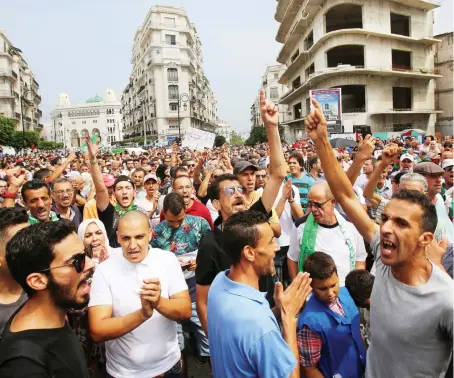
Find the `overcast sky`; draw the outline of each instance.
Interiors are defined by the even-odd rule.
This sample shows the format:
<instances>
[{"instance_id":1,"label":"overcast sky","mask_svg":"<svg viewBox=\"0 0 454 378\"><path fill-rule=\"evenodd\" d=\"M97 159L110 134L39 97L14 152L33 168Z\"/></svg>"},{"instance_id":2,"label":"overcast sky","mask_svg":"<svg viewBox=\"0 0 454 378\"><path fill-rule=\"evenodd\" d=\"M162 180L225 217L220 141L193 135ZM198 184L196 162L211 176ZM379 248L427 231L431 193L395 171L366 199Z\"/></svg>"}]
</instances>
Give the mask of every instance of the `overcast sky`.
<instances>
[{"instance_id":1,"label":"overcast sky","mask_svg":"<svg viewBox=\"0 0 454 378\"><path fill-rule=\"evenodd\" d=\"M40 85L40 93L42 97L43 122L49 121L49 113L55 105L58 93L64 92L69 95L72 103L80 103L97 94L102 97L106 88L112 88L120 101L122 89L127 85L131 70L130 59L133 40L136 29L143 21L150 7L156 3L143 0L72 0L68 1L54 0L16 0L2 2L0 16L0 26L14 45L22 50L24 56ZM239 131L248 131L250 127L250 109L259 88L261 78L267 65L276 64L276 58L282 45L274 41L279 24L273 19L277 3L273 0L193 0L163 1L158 5L170 5L185 8L191 21L196 25L199 36L202 41L205 73L218 100L218 117L230 123L233 128ZM435 34L453 31L453 0L441 0L442 9L436 10Z\"/></svg>"}]
</instances>

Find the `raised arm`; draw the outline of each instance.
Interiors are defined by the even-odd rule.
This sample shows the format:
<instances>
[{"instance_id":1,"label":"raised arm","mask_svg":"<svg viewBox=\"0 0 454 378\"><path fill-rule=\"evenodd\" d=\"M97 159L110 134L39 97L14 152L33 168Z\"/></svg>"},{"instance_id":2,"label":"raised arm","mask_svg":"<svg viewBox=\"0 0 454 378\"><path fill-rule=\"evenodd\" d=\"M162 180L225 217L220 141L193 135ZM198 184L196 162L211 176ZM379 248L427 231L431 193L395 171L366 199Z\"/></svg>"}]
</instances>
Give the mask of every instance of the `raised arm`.
<instances>
[{"instance_id":1,"label":"raised arm","mask_svg":"<svg viewBox=\"0 0 454 378\"><path fill-rule=\"evenodd\" d=\"M398 153L398 145L390 145L383 151L382 156L382 161L381 159L372 173L364 189L363 196L372 203L373 207L377 208L383 199L375 190L380 179L382 173L389 165L393 163Z\"/></svg>"},{"instance_id":2,"label":"raised arm","mask_svg":"<svg viewBox=\"0 0 454 378\"><path fill-rule=\"evenodd\" d=\"M269 166L270 172L270 176L262 196L262 202L268 213L271 209L279 192L281 184L286 175L286 166L279 134L278 127L279 115L277 107L265 100L264 90L261 88L260 95L260 107L262 119L265 125L270 152L270 162Z\"/></svg>"},{"instance_id":3,"label":"raised arm","mask_svg":"<svg viewBox=\"0 0 454 378\"><path fill-rule=\"evenodd\" d=\"M213 169L211 168L207 168L204 173L204 177L202 182L199 188L198 193L199 198L203 198L207 196L208 187L209 185L209 181L213 172Z\"/></svg>"},{"instance_id":4,"label":"raised arm","mask_svg":"<svg viewBox=\"0 0 454 378\"><path fill-rule=\"evenodd\" d=\"M70 153L67 158L60 166L55 169L52 173L46 180L46 182L50 183L61 176L66 168L70 163L76 159L76 155L74 153Z\"/></svg>"},{"instance_id":5,"label":"raised arm","mask_svg":"<svg viewBox=\"0 0 454 378\"><path fill-rule=\"evenodd\" d=\"M346 173L352 185L354 185L357 179L361 172L361 170L366 160L371 157L374 150L375 145L375 141L371 135L367 135L364 140L360 135L359 139L358 152L356 155L354 160L349 168Z\"/></svg>"},{"instance_id":6,"label":"raised arm","mask_svg":"<svg viewBox=\"0 0 454 378\"><path fill-rule=\"evenodd\" d=\"M203 157L201 156L197 159L197 163L194 169L193 182L195 184L201 184L201 179L200 179L202 168L204 161Z\"/></svg>"},{"instance_id":7,"label":"raised arm","mask_svg":"<svg viewBox=\"0 0 454 378\"><path fill-rule=\"evenodd\" d=\"M349 218L364 238L364 239L370 243L374 235L378 231L378 226L370 218L356 197L351 184L340 164L338 164L328 138L326 119L320 106L317 101L313 99L312 102L315 108L307 117L305 121L307 135L315 142L316 148L326 179L335 198L339 203Z\"/></svg>"},{"instance_id":8,"label":"raised arm","mask_svg":"<svg viewBox=\"0 0 454 378\"><path fill-rule=\"evenodd\" d=\"M15 194L16 196L15 198L4 198L2 205L2 207L13 207L15 206L17 195L26 178L25 171L22 171L18 166L6 171L6 173L8 180L8 188L7 193L11 195Z\"/></svg>"},{"instance_id":9,"label":"raised arm","mask_svg":"<svg viewBox=\"0 0 454 378\"><path fill-rule=\"evenodd\" d=\"M109 203L109 196L108 191L104 183L102 173L97 161L97 155L99 147L99 141L95 144L92 143L90 139L86 136L86 142L88 147L89 159L89 163L93 182L95 186L96 192L96 201L97 207L100 211L104 211L108 207Z\"/></svg>"}]
</instances>

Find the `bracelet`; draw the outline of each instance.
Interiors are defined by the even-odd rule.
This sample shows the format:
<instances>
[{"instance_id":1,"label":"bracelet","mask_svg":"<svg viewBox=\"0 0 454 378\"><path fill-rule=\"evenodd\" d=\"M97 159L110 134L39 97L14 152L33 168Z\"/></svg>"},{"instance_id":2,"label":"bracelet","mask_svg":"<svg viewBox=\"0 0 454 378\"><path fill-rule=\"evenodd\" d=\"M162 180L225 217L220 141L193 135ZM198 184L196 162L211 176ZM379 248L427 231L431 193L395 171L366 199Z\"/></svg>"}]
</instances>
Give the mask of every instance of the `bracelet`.
<instances>
[{"instance_id":1,"label":"bracelet","mask_svg":"<svg viewBox=\"0 0 454 378\"><path fill-rule=\"evenodd\" d=\"M288 200L288 201L290 204L294 202L294 200L289 201L291 200Z\"/></svg>"},{"instance_id":2,"label":"bracelet","mask_svg":"<svg viewBox=\"0 0 454 378\"><path fill-rule=\"evenodd\" d=\"M4 193L3 198L7 198L16 199L17 195L17 193L9 192L8 191Z\"/></svg>"},{"instance_id":3,"label":"bracelet","mask_svg":"<svg viewBox=\"0 0 454 378\"><path fill-rule=\"evenodd\" d=\"M90 161L90 165L94 165L98 164L97 160L95 161Z\"/></svg>"}]
</instances>

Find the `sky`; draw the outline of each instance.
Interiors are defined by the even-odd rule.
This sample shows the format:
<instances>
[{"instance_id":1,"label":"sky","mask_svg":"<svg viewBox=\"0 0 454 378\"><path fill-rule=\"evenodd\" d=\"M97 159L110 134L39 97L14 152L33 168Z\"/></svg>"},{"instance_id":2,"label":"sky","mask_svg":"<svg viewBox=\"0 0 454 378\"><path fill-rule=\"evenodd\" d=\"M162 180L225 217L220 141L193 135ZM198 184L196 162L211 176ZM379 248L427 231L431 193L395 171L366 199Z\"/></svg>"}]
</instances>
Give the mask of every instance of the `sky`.
<instances>
[{"instance_id":1,"label":"sky","mask_svg":"<svg viewBox=\"0 0 454 378\"><path fill-rule=\"evenodd\" d=\"M55 106L58 93L66 92L73 104L84 102L97 94L103 96L106 88L112 88L120 101L122 90L128 83L132 67L130 62L134 33L143 22L152 5L168 5L185 8L189 18L196 26L202 45L205 73L218 100L218 117L228 122L236 131L247 132L250 128L250 109L259 88L266 66L276 64L276 58L282 45L274 41L279 25L274 19L277 2L273 0L188 0L151 2L143 0L73 0L69 1L53 0L16 0L2 2L0 16L0 28L4 30L14 46L21 49L40 86L39 92L42 97L43 122L50 122L50 112ZM440 0L441 8L435 11L434 34L453 31L453 0Z\"/></svg>"}]
</instances>

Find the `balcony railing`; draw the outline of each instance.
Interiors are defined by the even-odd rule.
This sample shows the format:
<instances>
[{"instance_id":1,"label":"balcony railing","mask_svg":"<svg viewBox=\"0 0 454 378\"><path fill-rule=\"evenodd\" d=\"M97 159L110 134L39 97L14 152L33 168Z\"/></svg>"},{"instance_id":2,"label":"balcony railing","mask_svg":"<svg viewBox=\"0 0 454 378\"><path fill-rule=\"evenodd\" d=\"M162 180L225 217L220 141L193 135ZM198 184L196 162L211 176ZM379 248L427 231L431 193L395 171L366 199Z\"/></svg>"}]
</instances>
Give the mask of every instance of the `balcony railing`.
<instances>
[{"instance_id":1,"label":"balcony railing","mask_svg":"<svg viewBox=\"0 0 454 378\"><path fill-rule=\"evenodd\" d=\"M32 122L32 119L29 117L25 117L25 120L28 122Z\"/></svg>"},{"instance_id":2,"label":"balcony railing","mask_svg":"<svg viewBox=\"0 0 454 378\"><path fill-rule=\"evenodd\" d=\"M42 112L39 108L38 110L37 108L36 113L37 114L40 116L37 118L42 117Z\"/></svg>"},{"instance_id":3,"label":"balcony railing","mask_svg":"<svg viewBox=\"0 0 454 378\"><path fill-rule=\"evenodd\" d=\"M39 88L39 86L38 82L34 79L32 81L34 85L38 88Z\"/></svg>"},{"instance_id":4,"label":"balcony railing","mask_svg":"<svg viewBox=\"0 0 454 378\"><path fill-rule=\"evenodd\" d=\"M17 79L18 77L17 73L13 70L12 72L12 76Z\"/></svg>"}]
</instances>

